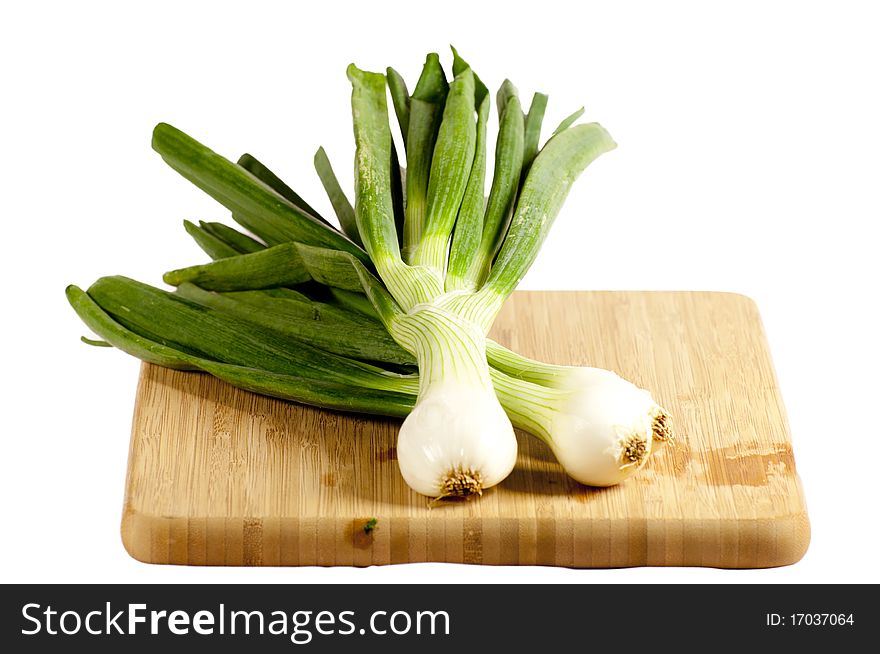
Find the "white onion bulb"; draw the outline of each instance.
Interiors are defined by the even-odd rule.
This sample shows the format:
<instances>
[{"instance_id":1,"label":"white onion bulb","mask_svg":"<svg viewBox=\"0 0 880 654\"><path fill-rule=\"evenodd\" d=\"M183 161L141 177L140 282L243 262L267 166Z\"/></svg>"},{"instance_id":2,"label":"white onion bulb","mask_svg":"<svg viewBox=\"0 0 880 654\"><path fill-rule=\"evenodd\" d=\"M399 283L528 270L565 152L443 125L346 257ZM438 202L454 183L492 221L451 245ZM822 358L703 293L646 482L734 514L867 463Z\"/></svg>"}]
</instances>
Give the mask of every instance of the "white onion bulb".
<instances>
[{"instance_id":1,"label":"white onion bulb","mask_svg":"<svg viewBox=\"0 0 880 654\"><path fill-rule=\"evenodd\" d=\"M429 386L419 398L413 410L403 423L398 437L397 454L400 471L407 484L417 492L434 498L479 495L482 491L499 483L512 472L517 456L517 443L512 425L500 404L492 388L452 383L440 383Z\"/></svg>"},{"instance_id":2,"label":"white onion bulb","mask_svg":"<svg viewBox=\"0 0 880 654\"><path fill-rule=\"evenodd\" d=\"M647 392L610 371L596 368L578 368L567 381L568 397L554 414L548 431L550 447L568 474L581 483L593 486L609 486L619 483L641 468L649 457L655 440L661 441L668 439L667 416Z\"/></svg>"}]
</instances>

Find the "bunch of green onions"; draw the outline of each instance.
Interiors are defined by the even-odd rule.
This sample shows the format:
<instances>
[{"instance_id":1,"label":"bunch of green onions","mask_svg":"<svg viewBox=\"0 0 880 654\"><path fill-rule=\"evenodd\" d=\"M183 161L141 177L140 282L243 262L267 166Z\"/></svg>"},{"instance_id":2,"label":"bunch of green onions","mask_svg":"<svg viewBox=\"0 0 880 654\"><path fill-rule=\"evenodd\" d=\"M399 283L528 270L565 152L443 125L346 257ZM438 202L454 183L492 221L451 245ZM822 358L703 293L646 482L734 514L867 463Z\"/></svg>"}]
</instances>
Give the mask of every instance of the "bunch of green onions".
<instances>
[{"instance_id":1,"label":"bunch of green onions","mask_svg":"<svg viewBox=\"0 0 880 654\"><path fill-rule=\"evenodd\" d=\"M246 233L220 223L184 223L188 233L214 261L165 273L164 282L177 288L171 293L122 277L102 277L86 291L70 285L66 296L83 321L104 340L86 342L116 347L147 362L183 370L201 370L246 390L331 409L404 417L396 450L401 474L413 490L433 498L479 494L503 480L514 467L517 452L514 425L546 441L568 474L584 484L604 486L618 483L645 464L655 442L669 439L668 417L647 392L607 370L546 364L523 357L486 338L494 319L535 258L576 177L596 158L616 146L598 123L575 125L583 109L566 118L539 149L540 133L547 97L537 92L525 113L514 85L505 80L496 96L499 121L493 175L487 197L487 129L491 105L487 87L453 48L453 78L449 82L436 53L428 56L412 95L394 68L383 75L349 67L356 152L354 207L342 189L322 148L313 162L339 221L336 228L257 159L246 153L234 164L168 124L155 126L152 146L173 169L225 206ZM389 94L405 148L405 169L394 146L387 103Z\"/></svg>"}]
</instances>

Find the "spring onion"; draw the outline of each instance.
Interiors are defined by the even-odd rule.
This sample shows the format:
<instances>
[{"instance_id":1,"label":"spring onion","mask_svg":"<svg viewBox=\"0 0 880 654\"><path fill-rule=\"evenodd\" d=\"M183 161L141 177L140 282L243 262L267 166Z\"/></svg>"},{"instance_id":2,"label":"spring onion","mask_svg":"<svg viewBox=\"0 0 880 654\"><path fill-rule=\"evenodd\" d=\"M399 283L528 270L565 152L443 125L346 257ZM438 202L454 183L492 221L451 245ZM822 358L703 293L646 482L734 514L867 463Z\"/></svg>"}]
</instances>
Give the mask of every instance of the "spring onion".
<instances>
[{"instance_id":1,"label":"spring onion","mask_svg":"<svg viewBox=\"0 0 880 654\"><path fill-rule=\"evenodd\" d=\"M105 342L158 365L205 371L242 388L318 406L405 417L398 436L398 460L402 476L414 491L434 498L477 495L504 480L516 462L515 425L545 441L566 471L581 483L603 486L618 483L644 465L656 443L670 438L668 417L647 392L607 370L550 365L527 359L486 338L498 312L532 264L575 179L593 161L616 146L606 131L596 123L576 124L582 109L565 119L542 146L539 138L548 97L537 92L525 114L514 85L506 80L497 94L499 121L493 177L485 198L489 91L466 61L453 49L452 80L448 80L436 54L429 54L411 96L401 75L389 67L384 75L349 66L355 146L354 207L347 199L322 148L314 163L341 226L337 229L267 167L248 154L234 164L173 127L162 123L154 129L153 146L173 168L225 206L249 235L219 223L184 223L186 230L214 262L172 270L163 279L177 289L173 294L121 277L100 278L87 292L70 286L67 297L79 315ZM402 171L389 126L388 89L403 139L407 169Z\"/></svg>"}]
</instances>

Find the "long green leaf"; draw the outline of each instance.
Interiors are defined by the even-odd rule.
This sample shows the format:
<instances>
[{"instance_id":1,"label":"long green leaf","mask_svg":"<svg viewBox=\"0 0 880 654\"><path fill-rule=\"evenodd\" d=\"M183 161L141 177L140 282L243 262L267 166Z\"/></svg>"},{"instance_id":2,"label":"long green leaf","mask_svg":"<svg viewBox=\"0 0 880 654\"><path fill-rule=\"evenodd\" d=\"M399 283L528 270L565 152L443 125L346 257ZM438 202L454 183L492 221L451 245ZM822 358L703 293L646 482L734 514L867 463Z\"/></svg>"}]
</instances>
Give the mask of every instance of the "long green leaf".
<instances>
[{"instance_id":1,"label":"long green leaf","mask_svg":"<svg viewBox=\"0 0 880 654\"><path fill-rule=\"evenodd\" d=\"M229 161L170 125L160 123L153 131L153 147L171 167L232 211L235 218L248 230L264 239L270 246L292 240L314 245L339 249L350 253L364 263L370 262L367 253L341 234L291 203L243 168Z\"/></svg>"},{"instance_id":2,"label":"long green leaf","mask_svg":"<svg viewBox=\"0 0 880 654\"><path fill-rule=\"evenodd\" d=\"M213 263L190 267L166 273L165 282L174 285L191 281L209 290L242 290L269 289L299 283L310 280L326 286L349 291L362 292L361 281L352 263L358 260L345 252L290 242L260 250L262 257L255 257L253 253L238 254L239 250L231 256L218 260Z\"/></svg>"},{"instance_id":3,"label":"long green leaf","mask_svg":"<svg viewBox=\"0 0 880 654\"><path fill-rule=\"evenodd\" d=\"M331 383L319 375L297 376L274 373L264 370L230 364L196 356L144 337L117 322L83 291L75 286L69 286L66 292L68 301L86 325L113 346L148 363L181 370L202 370L234 386L253 392L328 409L361 413L403 417L410 412L416 398L411 394L370 388L349 384Z\"/></svg>"},{"instance_id":4,"label":"long green leaf","mask_svg":"<svg viewBox=\"0 0 880 654\"><path fill-rule=\"evenodd\" d=\"M328 157L323 147L319 147L313 159L315 169L337 216L342 229L349 238L359 245L363 245L357 226L354 209L344 192L334 172Z\"/></svg>"},{"instance_id":5,"label":"long green leaf","mask_svg":"<svg viewBox=\"0 0 880 654\"><path fill-rule=\"evenodd\" d=\"M482 236L486 203L485 190L487 152L487 128L490 109L489 91L477 74L473 72L475 87L474 100L477 113L476 142L473 165L454 229L445 284L446 290L472 290L476 286L468 274L479 247ZM453 55L453 74L458 76L471 67L460 55L455 47L451 47Z\"/></svg>"},{"instance_id":6,"label":"long green leaf","mask_svg":"<svg viewBox=\"0 0 880 654\"><path fill-rule=\"evenodd\" d=\"M487 204L480 244L467 275L470 284L477 287L485 281L494 258L503 241L518 188L523 165L524 137L523 113L518 97L514 94L510 94L505 101L505 108L501 117L495 152L495 160L493 180Z\"/></svg>"},{"instance_id":7,"label":"long green leaf","mask_svg":"<svg viewBox=\"0 0 880 654\"><path fill-rule=\"evenodd\" d=\"M301 260L296 243L283 243L257 252L220 259L210 263L167 272L163 278L166 283L175 286L188 282L196 284L208 290L225 291L258 289L279 286L290 286L311 280L311 275Z\"/></svg>"},{"instance_id":8,"label":"long green leaf","mask_svg":"<svg viewBox=\"0 0 880 654\"><path fill-rule=\"evenodd\" d=\"M348 70L352 86L352 109L356 147L356 182L355 211L359 231L378 275L399 304L407 311L418 303L429 301L442 292L442 278L425 268L410 267L402 261L394 217L391 187L391 137L388 119L384 75L361 71L352 64Z\"/></svg>"},{"instance_id":9,"label":"long green leaf","mask_svg":"<svg viewBox=\"0 0 880 654\"><path fill-rule=\"evenodd\" d=\"M583 115L585 111L584 107L582 107L577 110L565 118L553 132L553 136L555 136L569 128Z\"/></svg>"},{"instance_id":10,"label":"long green leaf","mask_svg":"<svg viewBox=\"0 0 880 654\"><path fill-rule=\"evenodd\" d=\"M320 375L330 382L360 384L375 388L395 389L387 380L400 377L373 366L328 353L305 343L293 341L272 331L229 316L220 316L214 311L178 296L123 277L105 277L94 283L88 290L89 296L119 323L147 338L194 355L242 366L262 369L277 373L299 376Z\"/></svg>"},{"instance_id":11,"label":"long green leaf","mask_svg":"<svg viewBox=\"0 0 880 654\"><path fill-rule=\"evenodd\" d=\"M358 291L362 290L360 279L352 264L358 260L347 253L324 248L319 248L297 244L300 257L310 274L313 280L322 284L345 290Z\"/></svg>"},{"instance_id":12,"label":"long green leaf","mask_svg":"<svg viewBox=\"0 0 880 654\"><path fill-rule=\"evenodd\" d=\"M238 254L237 250L203 228L189 221L185 220L183 222L185 230L194 239L201 249L213 259L220 259Z\"/></svg>"},{"instance_id":13,"label":"long green leaf","mask_svg":"<svg viewBox=\"0 0 880 654\"><path fill-rule=\"evenodd\" d=\"M331 227L330 223L321 216L319 212L315 209L272 171L252 155L245 153L239 159L237 163L292 204Z\"/></svg>"},{"instance_id":14,"label":"long green leaf","mask_svg":"<svg viewBox=\"0 0 880 654\"><path fill-rule=\"evenodd\" d=\"M413 259L414 264L434 269L441 275L445 275L449 241L471 173L476 147L476 123L474 117L475 85L472 71L467 67L450 85L443 115L432 158L427 193L427 204L423 233Z\"/></svg>"},{"instance_id":15,"label":"long green leaf","mask_svg":"<svg viewBox=\"0 0 880 654\"><path fill-rule=\"evenodd\" d=\"M478 110L475 152L471 172L455 225L449 256L449 264L446 276L446 290L473 290L476 286L475 281L469 273L481 244L486 204L485 197L485 187L487 152L487 123L490 110L488 94L484 94Z\"/></svg>"},{"instance_id":16,"label":"long green leaf","mask_svg":"<svg viewBox=\"0 0 880 654\"><path fill-rule=\"evenodd\" d=\"M352 320L350 315L333 313L334 307L317 303L307 304L267 297L256 292L227 294L207 291L191 284L183 284L178 289L178 294L187 299L244 321L273 331L284 337L304 342L329 352L350 358L368 361L378 361L394 364L415 364L413 357L397 345L380 323L364 317L360 321Z\"/></svg>"},{"instance_id":17,"label":"long green leaf","mask_svg":"<svg viewBox=\"0 0 880 654\"><path fill-rule=\"evenodd\" d=\"M505 79L496 94L496 100L498 116L500 121L506 110L508 101L512 98L518 98L518 91L513 83L509 79Z\"/></svg>"},{"instance_id":18,"label":"long green leaf","mask_svg":"<svg viewBox=\"0 0 880 654\"><path fill-rule=\"evenodd\" d=\"M241 253L251 253L260 251L266 249L266 245L248 235L242 233L237 230L222 223L216 222L208 222L200 221L201 228Z\"/></svg>"},{"instance_id":19,"label":"long green leaf","mask_svg":"<svg viewBox=\"0 0 880 654\"><path fill-rule=\"evenodd\" d=\"M362 292L329 287L328 290L335 305L349 311L358 313L373 319L378 319L375 309Z\"/></svg>"},{"instance_id":20,"label":"long green leaf","mask_svg":"<svg viewBox=\"0 0 880 654\"><path fill-rule=\"evenodd\" d=\"M489 90L476 73L472 69L470 65L462 58L457 50L454 46L450 46L453 56L453 75L458 76L468 69L472 70L474 80L475 88L474 96L475 100L475 108L478 112L489 92Z\"/></svg>"},{"instance_id":21,"label":"long green leaf","mask_svg":"<svg viewBox=\"0 0 880 654\"><path fill-rule=\"evenodd\" d=\"M372 260L381 270L381 262L401 260L393 216L393 208L391 194L391 137L388 121L386 99L385 79L383 75L360 70L352 64L348 69L348 76L352 84L352 109L356 148L356 185L355 212L359 233Z\"/></svg>"},{"instance_id":22,"label":"long green leaf","mask_svg":"<svg viewBox=\"0 0 880 654\"><path fill-rule=\"evenodd\" d=\"M113 347L111 344L103 340L93 339L83 336L80 337L81 342L94 347Z\"/></svg>"},{"instance_id":23,"label":"long green leaf","mask_svg":"<svg viewBox=\"0 0 880 654\"><path fill-rule=\"evenodd\" d=\"M386 72L387 82L402 138L405 146L407 142L410 111L410 97L403 77L392 67L387 67Z\"/></svg>"},{"instance_id":24,"label":"long green leaf","mask_svg":"<svg viewBox=\"0 0 880 654\"><path fill-rule=\"evenodd\" d=\"M542 124L548 100L548 96L544 94L536 92L533 96L529 110L525 120L525 130L523 164L523 180L527 172L538 151Z\"/></svg>"},{"instance_id":25,"label":"long green leaf","mask_svg":"<svg viewBox=\"0 0 880 654\"><path fill-rule=\"evenodd\" d=\"M396 234L399 246L403 243L403 232L405 221L405 211L404 184L403 180L404 172L401 168L396 146L392 139L391 148L390 177L391 183L392 208Z\"/></svg>"},{"instance_id":26,"label":"long green leaf","mask_svg":"<svg viewBox=\"0 0 880 654\"><path fill-rule=\"evenodd\" d=\"M441 120L448 91L448 84L436 53L430 53L427 57L420 77L411 97L406 146L407 173L406 178L406 212L404 228L402 253L404 261L408 262L418 247L423 231L427 201L427 192L434 146Z\"/></svg>"},{"instance_id":27,"label":"long green leaf","mask_svg":"<svg viewBox=\"0 0 880 654\"><path fill-rule=\"evenodd\" d=\"M293 320L306 320L355 326L365 324L365 319L359 315L354 315L343 309L319 300L315 300L296 290L288 288L273 288L242 291L234 291L222 292L222 296L247 305L254 311L264 311L281 314ZM183 286L177 290L178 294L186 295ZM373 319L371 326L377 321Z\"/></svg>"},{"instance_id":28,"label":"long green leaf","mask_svg":"<svg viewBox=\"0 0 880 654\"><path fill-rule=\"evenodd\" d=\"M483 290L499 299L506 298L514 289L532 264L572 185L583 170L600 155L613 149L616 145L609 134L596 122L572 127L549 140L535 160L527 176L505 239L485 286Z\"/></svg>"}]
</instances>

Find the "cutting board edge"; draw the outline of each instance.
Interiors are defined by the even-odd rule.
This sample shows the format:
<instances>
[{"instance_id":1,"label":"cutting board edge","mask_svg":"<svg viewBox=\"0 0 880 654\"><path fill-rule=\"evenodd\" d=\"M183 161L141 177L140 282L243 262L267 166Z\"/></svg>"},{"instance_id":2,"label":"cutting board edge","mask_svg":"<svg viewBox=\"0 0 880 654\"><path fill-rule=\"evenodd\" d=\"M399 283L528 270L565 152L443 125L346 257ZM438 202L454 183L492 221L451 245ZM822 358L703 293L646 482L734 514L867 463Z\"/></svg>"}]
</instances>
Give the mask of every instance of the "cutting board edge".
<instances>
[{"instance_id":1,"label":"cutting board edge","mask_svg":"<svg viewBox=\"0 0 880 654\"><path fill-rule=\"evenodd\" d=\"M367 519L329 518L229 518L217 516L158 516L146 514L126 505L121 526L122 545L130 556L142 563L209 566L343 566L361 567L405 563L456 563L517 566L530 565L577 568L668 567L709 567L731 569L755 569L787 566L800 561L808 550L812 532L806 510L772 518L664 521L659 519L614 519L567 521L559 523L551 535L527 528L513 535L511 549L489 558L482 556L482 541L472 536L454 539L459 547L447 550L448 535L441 531L413 546L411 532L427 535L430 530L423 519L398 517L382 520L373 534L364 534L361 526ZM491 534L505 529L508 518L461 519ZM573 538L564 548L557 547L560 532ZM400 543L418 552L414 557L401 550ZM445 556L430 556L430 552L443 552ZM581 535L575 548L574 533ZM348 545L339 549L340 539ZM671 543L672 552L664 550ZM410 530L415 521L418 529Z\"/></svg>"}]
</instances>

